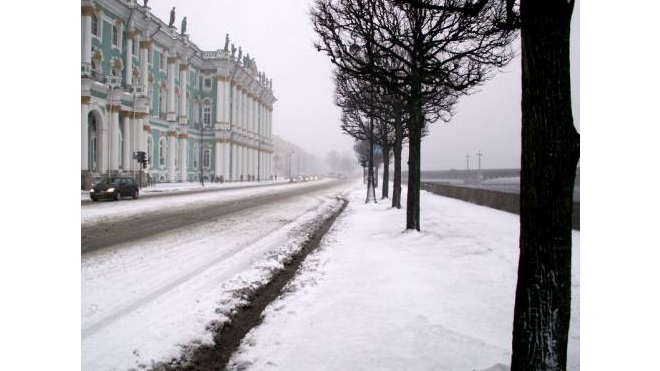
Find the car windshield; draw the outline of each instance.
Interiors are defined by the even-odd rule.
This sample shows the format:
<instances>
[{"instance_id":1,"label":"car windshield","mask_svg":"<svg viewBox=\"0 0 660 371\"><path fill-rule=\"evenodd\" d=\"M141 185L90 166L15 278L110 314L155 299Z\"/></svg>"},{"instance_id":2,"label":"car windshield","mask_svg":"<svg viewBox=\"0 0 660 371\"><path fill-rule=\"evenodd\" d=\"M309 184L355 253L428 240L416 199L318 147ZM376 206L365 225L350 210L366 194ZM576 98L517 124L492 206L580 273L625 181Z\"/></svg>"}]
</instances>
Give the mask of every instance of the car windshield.
<instances>
[{"instance_id":1,"label":"car windshield","mask_svg":"<svg viewBox=\"0 0 660 371\"><path fill-rule=\"evenodd\" d=\"M119 179L112 178L108 178L103 180L96 184L98 185L102 185L117 184L119 181Z\"/></svg>"}]
</instances>

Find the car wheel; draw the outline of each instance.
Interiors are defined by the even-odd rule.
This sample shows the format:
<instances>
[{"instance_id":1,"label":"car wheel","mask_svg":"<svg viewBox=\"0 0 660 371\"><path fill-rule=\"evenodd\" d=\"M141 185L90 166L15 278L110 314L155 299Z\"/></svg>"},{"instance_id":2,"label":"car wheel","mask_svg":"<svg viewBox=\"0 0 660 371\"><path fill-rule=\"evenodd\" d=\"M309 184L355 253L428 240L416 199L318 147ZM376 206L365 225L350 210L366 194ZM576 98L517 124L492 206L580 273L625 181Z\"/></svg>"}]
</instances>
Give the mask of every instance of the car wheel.
<instances>
[{"instance_id":1,"label":"car wheel","mask_svg":"<svg viewBox=\"0 0 660 371\"><path fill-rule=\"evenodd\" d=\"M133 200L134 199L138 199L139 195L139 191L137 190L135 190L132 195Z\"/></svg>"},{"instance_id":2,"label":"car wheel","mask_svg":"<svg viewBox=\"0 0 660 371\"><path fill-rule=\"evenodd\" d=\"M98 198L96 197L91 197L91 200L94 202L98 201Z\"/></svg>"},{"instance_id":3,"label":"car wheel","mask_svg":"<svg viewBox=\"0 0 660 371\"><path fill-rule=\"evenodd\" d=\"M119 201L121 197L121 194L118 190L115 194L115 200L118 201Z\"/></svg>"}]
</instances>

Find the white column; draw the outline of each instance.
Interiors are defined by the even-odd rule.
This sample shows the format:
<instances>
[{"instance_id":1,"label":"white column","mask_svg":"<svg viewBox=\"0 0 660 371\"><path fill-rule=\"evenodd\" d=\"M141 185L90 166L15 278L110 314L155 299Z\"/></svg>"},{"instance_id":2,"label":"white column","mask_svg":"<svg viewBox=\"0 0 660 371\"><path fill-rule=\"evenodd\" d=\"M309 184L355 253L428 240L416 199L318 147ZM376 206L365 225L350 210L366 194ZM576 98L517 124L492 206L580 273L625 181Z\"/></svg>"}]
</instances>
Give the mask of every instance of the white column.
<instances>
[{"instance_id":1,"label":"white column","mask_svg":"<svg viewBox=\"0 0 660 371\"><path fill-rule=\"evenodd\" d=\"M111 118L110 137L110 146L109 150L110 162L110 170L118 170L119 166L119 114L120 106L112 106Z\"/></svg>"},{"instance_id":2,"label":"white column","mask_svg":"<svg viewBox=\"0 0 660 371\"><path fill-rule=\"evenodd\" d=\"M167 76L168 80L167 89L167 113L166 119L171 122L176 121L175 92L176 63L177 59L176 57L167 57L167 69L168 67Z\"/></svg>"},{"instance_id":3,"label":"white column","mask_svg":"<svg viewBox=\"0 0 660 371\"><path fill-rule=\"evenodd\" d=\"M91 22L94 9L92 6L82 6L82 23L81 27L82 31L81 56L81 63L88 65L91 69L91 60L92 38Z\"/></svg>"},{"instance_id":4,"label":"white column","mask_svg":"<svg viewBox=\"0 0 660 371\"><path fill-rule=\"evenodd\" d=\"M251 94L248 97L248 123L247 128L250 133L254 133L254 116L255 118L254 111L254 100Z\"/></svg>"},{"instance_id":5,"label":"white column","mask_svg":"<svg viewBox=\"0 0 660 371\"><path fill-rule=\"evenodd\" d=\"M243 176L243 181L247 180L247 162L248 158L247 157L247 148L244 144L241 149L242 154L241 157L242 161L241 162L241 173Z\"/></svg>"},{"instance_id":6,"label":"white column","mask_svg":"<svg viewBox=\"0 0 660 371\"><path fill-rule=\"evenodd\" d=\"M229 166L230 168L230 150L231 150L229 141L223 142L223 178L225 182L229 181L230 179Z\"/></svg>"},{"instance_id":7,"label":"white column","mask_svg":"<svg viewBox=\"0 0 660 371\"><path fill-rule=\"evenodd\" d=\"M131 170L131 163L133 162L132 157L131 148L132 150L131 139L131 134L130 119L127 114L123 118L123 142L124 146L122 167L124 171Z\"/></svg>"},{"instance_id":8,"label":"white column","mask_svg":"<svg viewBox=\"0 0 660 371\"><path fill-rule=\"evenodd\" d=\"M89 126L88 122L89 110L89 103L90 97L82 97L81 110L81 170L89 170L89 150L88 146L89 140L89 131L88 133ZM97 128L98 131L98 125Z\"/></svg>"},{"instance_id":9,"label":"white column","mask_svg":"<svg viewBox=\"0 0 660 371\"><path fill-rule=\"evenodd\" d=\"M242 96L241 100L242 104L241 113L241 133L244 134L247 132L247 107L248 99L247 92L248 91L244 90L242 92Z\"/></svg>"},{"instance_id":10,"label":"white column","mask_svg":"<svg viewBox=\"0 0 660 371\"><path fill-rule=\"evenodd\" d=\"M175 149L177 137L176 139L176 131L167 131L168 141L168 154L167 158L168 168L168 181L175 181L176 179L175 159L176 153Z\"/></svg>"},{"instance_id":11,"label":"white column","mask_svg":"<svg viewBox=\"0 0 660 371\"><path fill-rule=\"evenodd\" d=\"M141 132L143 131L142 126L142 119L137 117L139 117L141 113L136 113L131 121L131 134L133 139L132 142L132 152L137 151L142 151L141 147L141 143L142 139ZM138 161L132 160L132 153L131 154L131 170L139 170L141 165L136 162Z\"/></svg>"},{"instance_id":12,"label":"white column","mask_svg":"<svg viewBox=\"0 0 660 371\"><path fill-rule=\"evenodd\" d=\"M238 164L239 164L238 159L239 153L238 149L240 149L235 141L232 145L232 180L236 181L238 178L239 171Z\"/></svg>"},{"instance_id":13,"label":"white column","mask_svg":"<svg viewBox=\"0 0 660 371\"><path fill-rule=\"evenodd\" d=\"M103 173L107 171L109 167L109 140L111 120L111 113L103 116L100 124L97 120L96 124L97 134L97 168L99 172Z\"/></svg>"},{"instance_id":14,"label":"white column","mask_svg":"<svg viewBox=\"0 0 660 371\"><path fill-rule=\"evenodd\" d=\"M141 83L144 87L148 89L148 59L149 49L151 42L149 41L140 41L140 69Z\"/></svg>"},{"instance_id":15,"label":"white column","mask_svg":"<svg viewBox=\"0 0 660 371\"><path fill-rule=\"evenodd\" d=\"M219 177L223 172L222 166L223 164L222 160L222 156L224 153L223 143L222 142L218 142L216 138L215 147L215 176Z\"/></svg>"},{"instance_id":16,"label":"white column","mask_svg":"<svg viewBox=\"0 0 660 371\"><path fill-rule=\"evenodd\" d=\"M180 151L179 159L180 179L183 181L187 181L187 148L188 138L187 134L181 134L179 141L179 153Z\"/></svg>"},{"instance_id":17,"label":"white column","mask_svg":"<svg viewBox=\"0 0 660 371\"><path fill-rule=\"evenodd\" d=\"M125 57L126 55L125 66L125 86L133 86L133 65L132 67L133 59L133 42L134 42L133 38L135 33L133 32L129 32L126 42L126 50Z\"/></svg>"},{"instance_id":18,"label":"white column","mask_svg":"<svg viewBox=\"0 0 660 371\"><path fill-rule=\"evenodd\" d=\"M235 175L235 180L239 181L242 174L242 162L243 158L242 147L241 145L237 145L236 148L236 155L237 159L236 160Z\"/></svg>"},{"instance_id":19,"label":"white column","mask_svg":"<svg viewBox=\"0 0 660 371\"><path fill-rule=\"evenodd\" d=\"M188 84L188 64L181 64L180 67L180 103L181 110L180 111L179 123L184 124L188 124L188 118L187 116L189 111L188 106L187 98Z\"/></svg>"},{"instance_id":20,"label":"white column","mask_svg":"<svg viewBox=\"0 0 660 371\"><path fill-rule=\"evenodd\" d=\"M216 123L220 123L223 121L224 113L224 109L223 104L225 95L224 88L224 76L217 75L217 86L216 109Z\"/></svg>"}]
</instances>

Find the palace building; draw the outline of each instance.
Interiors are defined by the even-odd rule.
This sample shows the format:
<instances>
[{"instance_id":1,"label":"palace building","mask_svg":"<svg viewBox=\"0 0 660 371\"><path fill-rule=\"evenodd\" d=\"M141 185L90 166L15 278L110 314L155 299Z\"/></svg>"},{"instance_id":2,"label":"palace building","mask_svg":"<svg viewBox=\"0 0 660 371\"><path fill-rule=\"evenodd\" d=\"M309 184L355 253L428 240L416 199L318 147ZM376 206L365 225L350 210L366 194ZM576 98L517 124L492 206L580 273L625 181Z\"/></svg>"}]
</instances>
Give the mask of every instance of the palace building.
<instances>
[{"instance_id":1,"label":"palace building","mask_svg":"<svg viewBox=\"0 0 660 371\"><path fill-rule=\"evenodd\" d=\"M273 145L272 138L272 110L275 99L272 89L272 80L257 68L255 60L231 43L227 35L223 49L205 52L191 42L186 32L185 17L179 30L174 24L174 9L169 24L152 15L149 8L132 0L82 0L81 11L82 24L81 77L81 176L83 189L88 189L94 180L107 175L136 175L141 166L133 156L136 151L145 151L149 163L144 173L160 182L198 181L202 175L210 181L241 181L271 179Z\"/></svg>"}]
</instances>

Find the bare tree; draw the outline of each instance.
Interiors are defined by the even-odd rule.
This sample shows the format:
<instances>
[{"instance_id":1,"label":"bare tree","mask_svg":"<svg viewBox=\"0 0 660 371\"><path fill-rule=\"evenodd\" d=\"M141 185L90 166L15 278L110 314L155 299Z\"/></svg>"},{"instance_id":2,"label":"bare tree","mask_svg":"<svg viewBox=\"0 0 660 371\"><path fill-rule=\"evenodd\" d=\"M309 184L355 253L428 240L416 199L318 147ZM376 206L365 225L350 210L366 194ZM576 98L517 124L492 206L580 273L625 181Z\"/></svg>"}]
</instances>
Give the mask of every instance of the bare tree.
<instances>
[{"instance_id":1,"label":"bare tree","mask_svg":"<svg viewBox=\"0 0 660 371\"><path fill-rule=\"evenodd\" d=\"M520 0L519 15L515 13L518 7L516 0L498 0L506 5L506 20L498 24L501 29L514 29L520 26L522 42L522 137L520 215L520 248L512 346L512 371L533 370L566 370L568 335L570 320L573 191L576 169L580 154L580 137L573 123L570 87L570 26L575 0L540 1ZM447 6L447 2L428 0L395 0L415 7L430 9ZM453 10L480 16L485 2L480 0L479 3Z\"/></svg>"},{"instance_id":2,"label":"bare tree","mask_svg":"<svg viewBox=\"0 0 660 371\"><path fill-rule=\"evenodd\" d=\"M316 47L330 56L332 62L344 73L382 85L404 98L410 118L409 125L409 171L406 228L420 230L419 206L421 140L425 125L439 119L448 121L451 116L451 108L459 96L471 93L475 87L491 76L491 68L504 66L511 58L510 44L515 32L497 27L499 20L505 18L505 7L496 2L485 3L481 17L473 17L459 12L440 10L430 10L409 5L399 5L387 0L317 0L311 12L313 26L319 37ZM467 1L450 1L456 7L464 6ZM432 106L433 111L424 111ZM355 53L361 49L365 53ZM392 61L396 61L394 70Z\"/></svg>"}]
</instances>

